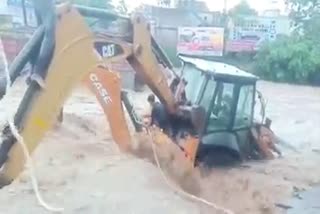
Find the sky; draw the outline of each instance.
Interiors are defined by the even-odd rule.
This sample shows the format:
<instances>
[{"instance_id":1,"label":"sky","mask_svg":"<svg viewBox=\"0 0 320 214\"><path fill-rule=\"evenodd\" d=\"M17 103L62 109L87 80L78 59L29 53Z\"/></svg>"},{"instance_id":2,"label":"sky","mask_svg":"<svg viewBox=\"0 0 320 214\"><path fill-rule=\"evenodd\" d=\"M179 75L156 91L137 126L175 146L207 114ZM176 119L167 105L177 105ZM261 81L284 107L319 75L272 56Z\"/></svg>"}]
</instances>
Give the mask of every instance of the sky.
<instances>
[{"instance_id":1,"label":"sky","mask_svg":"<svg viewBox=\"0 0 320 214\"><path fill-rule=\"evenodd\" d=\"M281 9L283 11L285 10L285 6L284 1L286 0L247 0L251 7L257 10L257 11L261 12L266 9L277 8ZM223 9L224 4L224 0L202 0L206 2L208 6L211 11L222 11ZM156 4L157 0L125 0L126 4L128 5L130 9L133 9L143 3L148 4ZM242 0L227 0L227 8L231 8ZM0 0L0 10L1 8L1 2L5 3L5 0ZM111 0L116 3L120 0ZM274 2L273 4L271 3Z\"/></svg>"},{"instance_id":2,"label":"sky","mask_svg":"<svg viewBox=\"0 0 320 214\"><path fill-rule=\"evenodd\" d=\"M283 12L285 8L284 0L247 0L251 7L255 9L260 12L261 12L266 9L277 8L281 9ZM215 11L222 11L224 6L224 0L204 0L207 4L210 10ZM156 4L157 0L126 0L126 2L130 8L134 8L141 4L141 3L152 4ZM242 0L227 0L227 8L231 8Z\"/></svg>"}]
</instances>

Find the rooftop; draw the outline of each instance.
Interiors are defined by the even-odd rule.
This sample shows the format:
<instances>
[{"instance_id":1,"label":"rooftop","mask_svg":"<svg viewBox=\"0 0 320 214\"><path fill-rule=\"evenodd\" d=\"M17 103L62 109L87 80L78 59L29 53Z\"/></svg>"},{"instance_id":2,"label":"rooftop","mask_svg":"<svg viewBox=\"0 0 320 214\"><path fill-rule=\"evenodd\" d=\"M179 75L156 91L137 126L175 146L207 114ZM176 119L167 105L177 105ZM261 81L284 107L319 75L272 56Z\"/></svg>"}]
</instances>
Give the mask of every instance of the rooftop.
<instances>
[{"instance_id":1,"label":"rooftop","mask_svg":"<svg viewBox=\"0 0 320 214\"><path fill-rule=\"evenodd\" d=\"M258 80L258 77L252 74L242 70L234 66L219 62L211 61L198 58L196 58L185 56L181 56L180 54L179 58L186 63L189 63L193 65L199 69L203 71L212 73L214 76L237 77L255 80Z\"/></svg>"}]
</instances>

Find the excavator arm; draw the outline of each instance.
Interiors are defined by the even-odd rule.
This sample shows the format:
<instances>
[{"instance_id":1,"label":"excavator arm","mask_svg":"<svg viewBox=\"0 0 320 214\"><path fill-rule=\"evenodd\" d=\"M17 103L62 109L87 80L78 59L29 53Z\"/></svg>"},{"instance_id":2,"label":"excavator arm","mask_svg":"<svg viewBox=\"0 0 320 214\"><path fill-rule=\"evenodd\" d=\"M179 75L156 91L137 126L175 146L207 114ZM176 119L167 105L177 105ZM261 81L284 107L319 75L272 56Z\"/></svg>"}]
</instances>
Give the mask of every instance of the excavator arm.
<instances>
[{"instance_id":1,"label":"excavator arm","mask_svg":"<svg viewBox=\"0 0 320 214\"><path fill-rule=\"evenodd\" d=\"M90 9L85 7L78 6L76 7L82 15L100 19L104 17L112 17L115 19L121 19L123 27L120 27L124 32L116 36L113 41L112 36L102 35L105 42L101 41L95 41L95 47L102 56L103 54L103 49L108 50L108 49L120 53L124 52L124 47L130 47L130 52L131 51L126 59L138 75L142 77L144 81L156 95L170 113L175 113L177 109L175 98L170 88L166 77L161 69L160 64L169 69L173 69L172 65L160 47L153 38L150 32L150 26L146 19L141 14L136 14L130 18L126 18L108 12L104 10L94 9ZM98 32L97 37L102 36Z\"/></svg>"},{"instance_id":2,"label":"excavator arm","mask_svg":"<svg viewBox=\"0 0 320 214\"><path fill-rule=\"evenodd\" d=\"M63 4L57 8L57 20L55 28L55 49L45 79L45 88L41 88L35 81L31 81L30 85L25 93L15 116L14 121L22 137L29 152L33 152L47 131L51 129L65 101L72 92L73 88L84 80L86 84L95 94L109 121L113 137L123 151L129 151L131 139L122 106L122 98L119 73L109 69L108 65L113 62L127 60L137 73L142 76L145 82L163 103L170 114L175 114L178 110L175 97L165 76L160 68L159 63L164 64L167 68L171 66L163 53L150 34L150 28L145 19L139 15L135 15L132 19L119 17L127 22L128 28L123 35L117 36L95 33L91 30L84 20L83 16L116 18L116 16L105 11L73 6L69 4ZM0 187L10 184L23 170L26 161L21 144L18 143L10 130L7 126L3 131L3 139L0 150ZM24 68L22 64L27 62L28 53L26 49L14 62L10 70L11 79L17 77L19 68ZM35 35L41 40L41 26ZM195 140L191 138L192 145L198 145ZM35 44L40 41L30 40ZM29 48L32 49L32 43Z\"/></svg>"}]
</instances>

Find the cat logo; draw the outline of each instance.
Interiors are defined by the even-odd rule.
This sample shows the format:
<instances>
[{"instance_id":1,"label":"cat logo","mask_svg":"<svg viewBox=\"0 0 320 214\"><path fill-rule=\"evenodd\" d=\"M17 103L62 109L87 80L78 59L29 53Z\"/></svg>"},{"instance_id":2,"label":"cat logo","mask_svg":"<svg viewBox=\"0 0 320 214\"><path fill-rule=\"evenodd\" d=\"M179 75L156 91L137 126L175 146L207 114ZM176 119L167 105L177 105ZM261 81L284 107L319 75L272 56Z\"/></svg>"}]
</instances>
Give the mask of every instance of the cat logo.
<instances>
[{"instance_id":1,"label":"cat logo","mask_svg":"<svg viewBox=\"0 0 320 214\"><path fill-rule=\"evenodd\" d=\"M115 44L110 44L108 45L103 45L102 48L102 57L110 57L115 56Z\"/></svg>"}]
</instances>

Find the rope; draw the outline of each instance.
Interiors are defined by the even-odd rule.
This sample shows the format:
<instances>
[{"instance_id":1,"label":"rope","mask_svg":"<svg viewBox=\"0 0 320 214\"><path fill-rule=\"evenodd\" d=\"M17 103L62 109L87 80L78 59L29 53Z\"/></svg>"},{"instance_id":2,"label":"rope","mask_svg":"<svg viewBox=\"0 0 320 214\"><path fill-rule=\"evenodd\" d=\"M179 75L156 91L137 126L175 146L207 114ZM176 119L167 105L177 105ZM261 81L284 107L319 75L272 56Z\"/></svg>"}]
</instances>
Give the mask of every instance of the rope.
<instances>
[{"instance_id":1,"label":"rope","mask_svg":"<svg viewBox=\"0 0 320 214\"><path fill-rule=\"evenodd\" d=\"M11 116L10 111L9 105L4 105L5 107L7 118L8 123L13 135L21 145L23 149L24 154L27 160L26 163L29 167L30 171L30 177L32 182L32 186L36 195L37 201L38 199L39 204L47 210L53 212L61 212L65 210L63 208L59 208L53 207L47 204L44 200L40 193L37 179L34 170L32 159L28 150L26 146L23 137L19 133L18 129L14 124L13 116ZM174 191L179 193L184 196L193 200L198 201L215 209L227 214L235 214L231 211L217 205L204 199L191 194L184 191L176 186L172 184L166 176L160 164L154 143L153 138L148 129L147 131L150 137L151 137L153 154L159 169L163 178L169 187L173 189ZM6 92L2 100L7 100L9 96L9 92L11 88L11 82L10 75L8 67L8 63L5 55L3 51L1 51L1 55L4 60L5 71L6 75ZM84 39L88 37L79 37L74 40L63 49L57 54L59 55L69 49L73 45ZM3 49L1 41L0 43L2 49Z\"/></svg>"},{"instance_id":2,"label":"rope","mask_svg":"<svg viewBox=\"0 0 320 214\"><path fill-rule=\"evenodd\" d=\"M64 211L64 208L59 208L53 207L49 205L44 200L39 190L38 180L37 179L34 170L32 159L22 136L20 135L18 130L14 123L14 118L11 114L9 105L4 104L7 117L7 121L13 135L16 139L18 143L22 146L23 152L26 158L26 164L30 171L30 175L32 186L39 204L48 211L53 212L60 212ZM11 81L8 63L4 51L0 51L4 62L4 68L6 76L6 89L5 93L3 97L3 103L5 103L9 96L9 92L11 89ZM64 47L61 51L57 53L57 56L61 56L65 52L71 48L72 46L77 44L83 40L91 38L87 35L83 35L85 36L80 36L76 38ZM90 70L96 68L101 63L101 59L97 64L93 65ZM0 50L4 50L2 43L0 38Z\"/></svg>"},{"instance_id":3,"label":"rope","mask_svg":"<svg viewBox=\"0 0 320 214\"><path fill-rule=\"evenodd\" d=\"M26 146L23 138L19 133L18 129L17 128L14 124L14 118L10 111L10 107L6 102L10 96L9 97L9 92L11 89L11 80L9 71L8 66L8 62L5 55L1 40L0 41L0 46L1 54L4 64L4 69L6 76L6 90L5 94L3 98L3 102L5 107L5 111L7 116L7 121L11 130L12 133L18 142L19 142L23 149L23 152L26 158L26 163L30 171L30 176L32 184L32 186L39 204L47 210L53 212L61 212L65 209L61 208L57 208L49 205L48 204L43 198L39 190L39 187L37 178L35 174L32 159L29 152L27 147Z\"/></svg>"},{"instance_id":4,"label":"rope","mask_svg":"<svg viewBox=\"0 0 320 214\"><path fill-rule=\"evenodd\" d=\"M216 210L221 211L226 214L234 214L234 212L225 208L221 207L214 203L206 200L203 198L198 197L192 194L188 193L175 185L171 182L165 174L164 171L161 166L156 149L156 148L153 137L148 128L147 131L147 132L149 136L151 139L152 148L154 157L158 168L163 178L168 186L176 192L183 196L184 196L192 200L200 202L215 209Z\"/></svg>"},{"instance_id":5,"label":"rope","mask_svg":"<svg viewBox=\"0 0 320 214\"><path fill-rule=\"evenodd\" d=\"M30 171L30 176L32 184L33 189L35 193L37 199L40 205L48 211L53 212L60 212L64 211L64 208L59 208L53 207L49 205L44 200L41 194L40 193L39 188L38 181L35 174L31 156L30 155L30 154L22 136L20 135L18 130L14 123L14 118L9 109L10 109L9 105L4 104L9 126L13 135L20 144L22 146L23 152L26 158L26 163ZM6 76L6 91L4 96L3 97L3 103L6 103L6 100L9 99L9 92L11 89L11 81L8 63L5 55L4 51L1 51L1 57L3 58L4 64L4 68ZM83 40L91 38L87 35L83 35L85 36L80 36L71 41L71 42L64 47L61 51L57 53L57 56L61 56L61 55L72 47L72 46L77 44ZM100 65L102 60L100 58L100 60L97 64L93 65L90 69L91 70L95 68L99 65ZM5 50L2 46L1 39L0 40L0 50Z\"/></svg>"}]
</instances>

